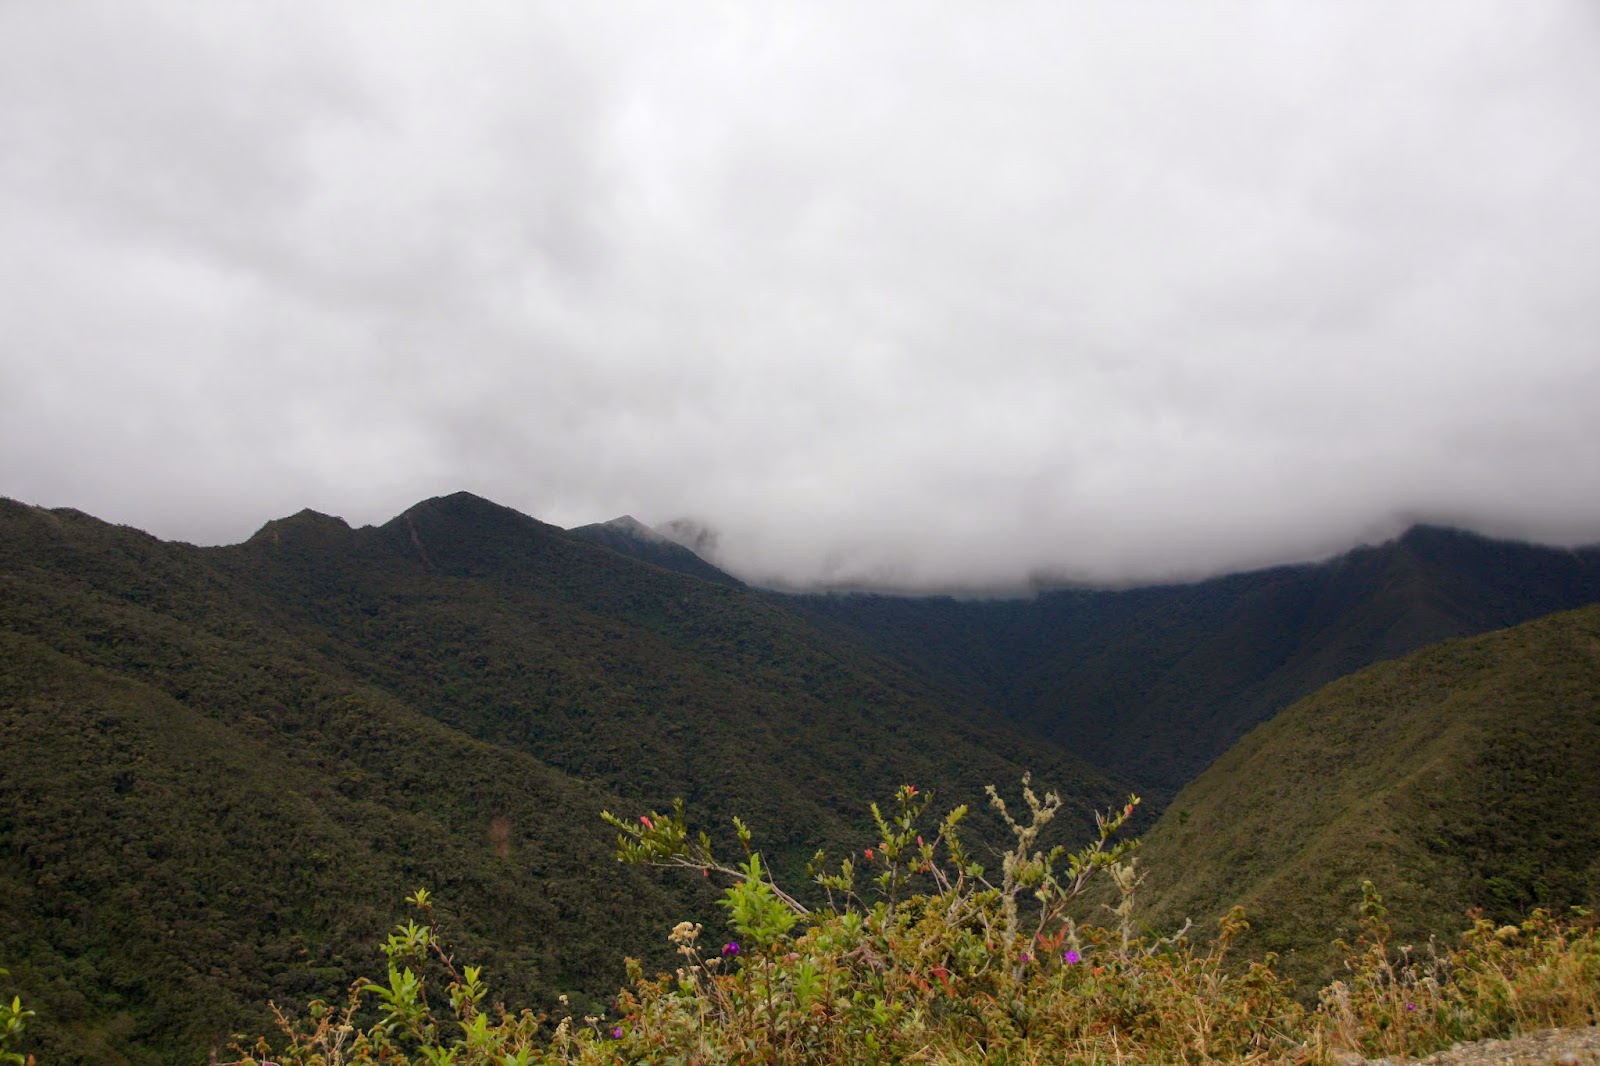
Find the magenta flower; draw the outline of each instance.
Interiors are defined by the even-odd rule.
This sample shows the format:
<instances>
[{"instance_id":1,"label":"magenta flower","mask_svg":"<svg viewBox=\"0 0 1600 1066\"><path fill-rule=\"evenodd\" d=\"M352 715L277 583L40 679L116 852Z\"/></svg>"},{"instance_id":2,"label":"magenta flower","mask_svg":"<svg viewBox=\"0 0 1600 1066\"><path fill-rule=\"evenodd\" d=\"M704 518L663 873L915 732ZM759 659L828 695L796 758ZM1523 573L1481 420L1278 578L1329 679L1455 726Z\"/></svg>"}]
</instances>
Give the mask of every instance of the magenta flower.
<instances>
[{"instance_id":1,"label":"magenta flower","mask_svg":"<svg viewBox=\"0 0 1600 1066\"><path fill-rule=\"evenodd\" d=\"M722 956L731 958L738 955L742 949L737 941L731 941L725 945L722 951Z\"/></svg>"},{"instance_id":2,"label":"magenta flower","mask_svg":"<svg viewBox=\"0 0 1600 1066\"><path fill-rule=\"evenodd\" d=\"M1074 965L1081 961L1081 955L1075 950L1070 949L1062 953L1062 958L1064 963L1068 965Z\"/></svg>"},{"instance_id":3,"label":"magenta flower","mask_svg":"<svg viewBox=\"0 0 1600 1066\"><path fill-rule=\"evenodd\" d=\"M623 1029L620 1025L613 1028L610 1035L615 1039L621 1039L623 1035Z\"/></svg>"}]
</instances>

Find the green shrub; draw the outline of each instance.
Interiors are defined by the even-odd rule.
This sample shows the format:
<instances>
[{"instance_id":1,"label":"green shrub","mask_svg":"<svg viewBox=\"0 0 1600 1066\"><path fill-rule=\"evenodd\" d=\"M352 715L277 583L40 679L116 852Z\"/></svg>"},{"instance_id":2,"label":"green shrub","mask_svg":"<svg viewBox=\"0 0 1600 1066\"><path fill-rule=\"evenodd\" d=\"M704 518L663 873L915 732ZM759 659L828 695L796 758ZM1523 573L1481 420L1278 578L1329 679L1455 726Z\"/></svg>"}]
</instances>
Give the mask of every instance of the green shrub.
<instances>
[{"instance_id":1,"label":"green shrub","mask_svg":"<svg viewBox=\"0 0 1600 1066\"><path fill-rule=\"evenodd\" d=\"M15 1050L8 1050L19 1042L28 1018L34 1016L34 1012L23 1007L20 997L13 996L8 1004L0 996L0 1066L27 1066L33 1062L32 1056L26 1056ZM0 977L9 977L8 971L0 968Z\"/></svg>"},{"instance_id":2,"label":"green shrub","mask_svg":"<svg viewBox=\"0 0 1600 1066\"><path fill-rule=\"evenodd\" d=\"M960 806L925 831L928 797L904 785L887 816L873 808L879 839L830 867L819 852L811 870L826 902L813 908L774 883L744 824L735 821L742 859L725 862L704 833L691 833L682 804L629 821L609 814L623 862L678 868L729 882L722 899L731 935L724 940L685 920L667 934L680 959L674 971L648 976L630 959L629 982L607 1014L547 1016L492 1005L479 970L457 964L443 943L427 892L410 897L422 916L399 927L386 943L387 981L357 983L341 1008L315 1001L302 1019L278 1013L285 1045L276 1053L266 1038L240 1050L242 1062L332 1066L367 1064L868 1063L1328 1062L1336 1048L1391 1055L1421 1054L1460 1039L1596 1021L1600 947L1593 922L1561 923L1539 912L1519 926L1474 925L1457 949L1420 961L1390 949L1381 898L1367 885L1362 938L1346 948L1351 977L1324 990L1318 1009L1301 1006L1273 957L1238 960L1229 951L1248 923L1236 908L1203 948L1181 933L1157 940L1138 932L1134 908L1140 878L1130 842L1114 839L1139 800L1097 816L1098 838L1076 851L1039 842L1062 802L1053 792L1039 797L1024 778L1025 816L1016 819L992 788L989 801L1014 837L992 874L962 845ZM1104 924L1082 917L1083 891L1097 873L1108 876L1114 891Z\"/></svg>"},{"instance_id":3,"label":"green shrub","mask_svg":"<svg viewBox=\"0 0 1600 1066\"><path fill-rule=\"evenodd\" d=\"M1443 951L1432 941L1420 955L1409 945L1394 949L1382 899L1370 881L1363 884L1361 935L1355 945L1337 944L1346 953L1350 977L1324 988L1320 1012L1326 1038L1335 1045L1375 1056L1422 1056L1460 1041L1499 1038L1543 1028L1572 1027L1600 1023L1600 930L1589 913L1576 907L1567 921L1538 910L1519 924L1499 925L1479 915L1454 949Z\"/></svg>"}]
</instances>

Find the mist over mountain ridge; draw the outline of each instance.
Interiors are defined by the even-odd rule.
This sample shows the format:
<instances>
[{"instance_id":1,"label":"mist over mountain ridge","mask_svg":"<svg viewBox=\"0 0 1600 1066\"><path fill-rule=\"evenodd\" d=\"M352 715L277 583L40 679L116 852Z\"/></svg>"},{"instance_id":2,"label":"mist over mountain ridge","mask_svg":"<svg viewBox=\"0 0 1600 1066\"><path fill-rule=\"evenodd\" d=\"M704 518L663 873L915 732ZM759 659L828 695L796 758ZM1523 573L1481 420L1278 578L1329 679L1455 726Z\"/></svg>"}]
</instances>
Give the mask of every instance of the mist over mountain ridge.
<instances>
[{"instance_id":1,"label":"mist over mountain ridge","mask_svg":"<svg viewBox=\"0 0 1600 1066\"><path fill-rule=\"evenodd\" d=\"M977 716L995 713L1137 783L1160 804L1257 723L1339 676L1440 640L1472 635L1600 600L1600 547L1553 548L1434 524L1417 524L1375 544L1361 544L1325 557L1183 580L1114 586L1038 584L1022 590L958 590L756 588L771 602L851 644L868 649L972 703ZM717 566L719 533L701 523L684 520L654 528L626 516L565 533L665 569L744 589L743 581ZM420 503L406 515L449 500L557 533L554 527L467 493ZM691 552L680 539L697 544L711 559Z\"/></svg>"},{"instance_id":2,"label":"mist over mountain ridge","mask_svg":"<svg viewBox=\"0 0 1600 1066\"><path fill-rule=\"evenodd\" d=\"M1071 591L1116 591L1192 585L1220 578L1299 566L1321 566L1352 552L1398 543L1413 535L1456 534L1489 542L1580 552L1600 548L1600 539L1542 536L1506 521L1445 521L1419 515L1397 515L1344 537L1332 536L1298 550L1247 553L1248 560L1231 565L1171 563L1134 576L1110 578L1085 570L1040 569L1014 581L926 581L916 584L885 570L877 580L869 576L812 582L791 580L774 573L759 574L740 567L723 531L705 520L685 516L652 524L625 513L611 519L567 528L563 531L615 548L630 542L661 547L676 545L706 564L705 569L686 564L704 578L720 574L722 579L778 593L801 595L877 595L912 598L947 597L959 600L1030 599L1045 593ZM356 527L342 517L306 507L292 515L268 520L240 544L267 535L302 517L328 531L375 528L401 519L411 507L381 522ZM471 492L462 491L433 499L468 497L520 515L547 528L560 529L530 514ZM48 509L95 518L74 507Z\"/></svg>"},{"instance_id":3,"label":"mist over mountain ridge","mask_svg":"<svg viewBox=\"0 0 1600 1066\"><path fill-rule=\"evenodd\" d=\"M881 580L863 579L813 582L792 581L775 574L762 575L745 571L727 557L720 532L704 522L684 517L652 526L627 515L603 523L571 528L569 532L605 530L615 538L633 537L644 543L665 539L688 550L713 567L759 589L788 594L874 595L966 599L1027 599L1052 591L1124 591L1140 588L1192 585L1217 578L1289 567L1322 565L1350 552L1397 543L1409 536L1428 534L1458 534L1487 541L1571 550L1600 547L1600 540L1554 541L1517 535L1501 523L1491 523L1482 528L1440 521L1399 519L1376 525L1369 533L1312 550L1269 555L1248 563L1225 568L1184 566L1176 563L1142 576L1109 580L1089 574L1044 569L1015 582L939 582L910 584L886 572Z\"/></svg>"},{"instance_id":4,"label":"mist over mountain ridge","mask_svg":"<svg viewBox=\"0 0 1600 1066\"><path fill-rule=\"evenodd\" d=\"M1473 635L1600 600L1600 548L1556 549L1420 525L1383 544L1355 548L1324 561L1265 568L1179 584L1043 590L1033 597L985 600L867 594L772 594L812 620L883 654L1086 755L1098 765L1113 766L1156 793L1171 795L1249 728L1342 674L1444 639Z\"/></svg>"}]
</instances>

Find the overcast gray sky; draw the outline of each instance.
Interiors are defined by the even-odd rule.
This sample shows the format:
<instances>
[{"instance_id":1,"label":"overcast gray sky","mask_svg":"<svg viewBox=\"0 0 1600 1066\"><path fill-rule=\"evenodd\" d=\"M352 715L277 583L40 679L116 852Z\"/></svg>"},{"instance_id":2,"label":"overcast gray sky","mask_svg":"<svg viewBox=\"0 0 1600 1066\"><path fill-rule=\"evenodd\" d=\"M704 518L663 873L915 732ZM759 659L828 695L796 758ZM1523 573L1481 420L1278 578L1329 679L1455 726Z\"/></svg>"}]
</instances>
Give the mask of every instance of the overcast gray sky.
<instances>
[{"instance_id":1,"label":"overcast gray sky","mask_svg":"<svg viewBox=\"0 0 1600 1066\"><path fill-rule=\"evenodd\" d=\"M651 523L691 514L720 530L727 566L757 579L999 584L1039 571L1102 579L1186 574L1316 555L1426 519L1562 543L1600 540L1600 5L1591 0L977 3L397 3L0 1L0 493L206 544L241 540L266 520L307 507L378 523L422 498L465 488L563 526L631 513Z\"/></svg>"}]
</instances>

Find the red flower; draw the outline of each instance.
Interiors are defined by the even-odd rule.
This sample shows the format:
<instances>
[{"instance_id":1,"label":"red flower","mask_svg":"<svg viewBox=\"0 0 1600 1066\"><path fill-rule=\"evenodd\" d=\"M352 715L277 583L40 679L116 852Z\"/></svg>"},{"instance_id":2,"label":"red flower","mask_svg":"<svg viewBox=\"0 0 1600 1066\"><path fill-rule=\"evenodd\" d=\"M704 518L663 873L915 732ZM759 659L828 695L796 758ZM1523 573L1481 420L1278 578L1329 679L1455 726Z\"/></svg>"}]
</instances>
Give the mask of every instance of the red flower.
<instances>
[{"instance_id":1,"label":"red flower","mask_svg":"<svg viewBox=\"0 0 1600 1066\"><path fill-rule=\"evenodd\" d=\"M647 829L654 830L655 826L649 817L641 814L640 819L641 822Z\"/></svg>"},{"instance_id":2,"label":"red flower","mask_svg":"<svg viewBox=\"0 0 1600 1066\"><path fill-rule=\"evenodd\" d=\"M872 848L868 848L864 850L865 859L872 860L874 857L874 853Z\"/></svg>"}]
</instances>

